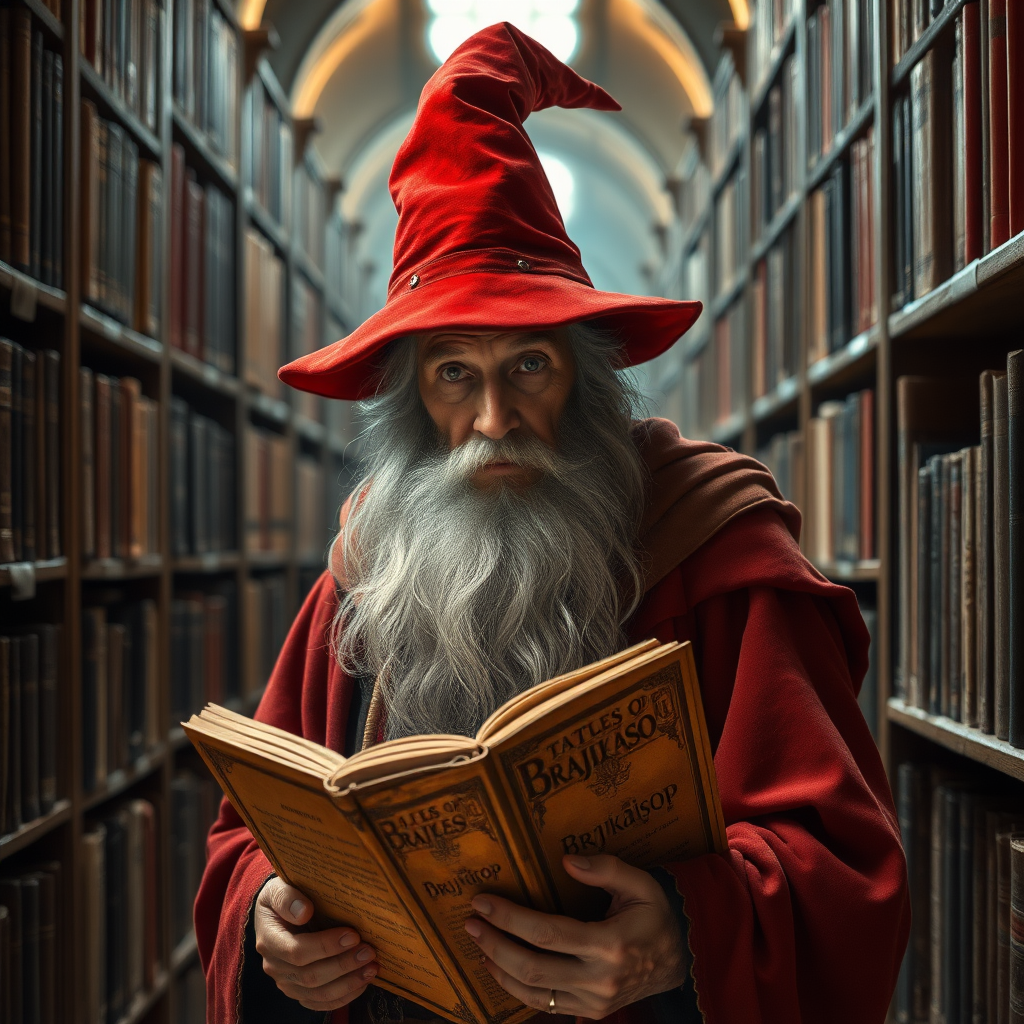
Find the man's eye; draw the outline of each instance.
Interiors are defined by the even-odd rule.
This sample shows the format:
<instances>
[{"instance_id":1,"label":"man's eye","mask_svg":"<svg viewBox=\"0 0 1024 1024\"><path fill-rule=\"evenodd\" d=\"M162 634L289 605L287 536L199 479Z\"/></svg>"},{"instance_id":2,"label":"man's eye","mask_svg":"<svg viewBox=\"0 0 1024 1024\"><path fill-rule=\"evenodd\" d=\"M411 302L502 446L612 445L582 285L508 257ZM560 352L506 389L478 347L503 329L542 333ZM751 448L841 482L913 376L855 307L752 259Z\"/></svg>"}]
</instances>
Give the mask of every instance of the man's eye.
<instances>
[{"instance_id":1,"label":"man's eye","mask_svg":"<svg viewBox=\"0 0 1024 1024\"><path fill-rule=\"evenodd\" d=\"M522 369L529 373L534 373L543 368L543 361L538 357L535 356L525 357L521 364Z\"/></svg>"},{"instance_id":2,"label":"man's eye","mask_svg":"<svg viewBox=\"0 0 1024 1024\"><path fill-rule=\"evenodd\" d=\"M444 367L441 372L441 375L443 379L449 382L457 382L463 377L463 368L453 365Z\"/></svg>"}]
</instances>

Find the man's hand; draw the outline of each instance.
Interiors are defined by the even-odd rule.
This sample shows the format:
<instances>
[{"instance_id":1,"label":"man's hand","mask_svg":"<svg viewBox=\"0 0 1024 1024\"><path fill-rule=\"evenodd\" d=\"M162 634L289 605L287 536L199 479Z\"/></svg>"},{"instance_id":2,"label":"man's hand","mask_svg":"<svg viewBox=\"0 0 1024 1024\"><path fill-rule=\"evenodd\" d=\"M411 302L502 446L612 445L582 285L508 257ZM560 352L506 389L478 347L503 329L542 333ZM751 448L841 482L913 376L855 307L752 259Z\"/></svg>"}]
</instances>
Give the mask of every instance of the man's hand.
<instances>
[{"instance_id":1,"label":"man's hand","mask_svg":"<svg viewBox=\"0 0 1024 1024\"><path fill-rule=\"evenodd\" d=\"M481 918L470 918L464 927L484 952L486 967L504 989L527 1005L547 1012L553 990L557 1012L599 1019L626 1005L684 984L688 962L679 925L660 886L649 873L629 866L615 856L601 855L588 858L567 856L562 859L568 873L582 883L603 888L614 897L604 921L589 923L529 910L497 896L477 896L472 905ZM515 936L550 954L528 949L508 936Z\"/></svg>"},{"instance_id":2,"label":"man's hand","mask_svg":"<svg viewBox=\"0 0 1024 1024\"><path fill-rule=\"evenodd\" d=\"M257 952L263 957L263 968L282 992L311 1010L326 1011L342 1007L360 995L379 970L373 949L360 942L360 936L351 928L339 927L313 932L302 932L302 926L312 917L312 904L303 894L278 878L272 878L261 890L254 909Z\"/></svg>"}]
</instances>

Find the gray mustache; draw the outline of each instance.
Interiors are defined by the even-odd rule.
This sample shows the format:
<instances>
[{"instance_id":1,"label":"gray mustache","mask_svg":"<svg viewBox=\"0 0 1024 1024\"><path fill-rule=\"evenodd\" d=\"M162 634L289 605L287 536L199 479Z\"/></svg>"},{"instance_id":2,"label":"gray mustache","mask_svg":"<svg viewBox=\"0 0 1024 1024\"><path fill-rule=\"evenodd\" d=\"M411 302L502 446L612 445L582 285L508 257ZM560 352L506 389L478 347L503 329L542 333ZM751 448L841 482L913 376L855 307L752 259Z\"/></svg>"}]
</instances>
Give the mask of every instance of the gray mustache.
<instances>
[{"instance_id":1,"label":"gray mustache","mask_svg":"<svg viewBox=\"0 0 1024 1024\"><path fill-rule=\"evenodd\" d=\"M504 462L553 475L559 475L564 461L560 455L534 435L508 435L500 439L476 436L441 456L441 466L435 467L448 480L464 482L485 466L494 462Z\"/></svg>"}]
</instances>

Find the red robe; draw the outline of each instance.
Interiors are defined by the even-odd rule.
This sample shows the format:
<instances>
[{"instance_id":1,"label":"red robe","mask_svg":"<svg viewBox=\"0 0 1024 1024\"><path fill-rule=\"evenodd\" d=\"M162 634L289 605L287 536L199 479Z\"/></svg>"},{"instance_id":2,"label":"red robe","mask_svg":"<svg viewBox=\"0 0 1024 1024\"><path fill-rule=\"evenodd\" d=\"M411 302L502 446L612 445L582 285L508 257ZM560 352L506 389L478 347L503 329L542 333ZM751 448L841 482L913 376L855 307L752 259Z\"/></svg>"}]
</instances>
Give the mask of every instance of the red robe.
<instances>
[{"instance_id":1,"label":"red robe","mask_svg":"<svg viewBox=\"0 0 1024 1024\"><path fill-rule=\"evenodd\" d=\"M867 634L852 591L826 581L802 556L795 538L799 521L755 462L715 446L685 441L662 420L643 451L656 483L643 536L651 556L648 591L627 627L631 643L648 637L693 641L728 835L729 851L669 865L684 901L698 1002L709 1024L883 1022L908 938L910 915L905 863L892 799L880 757L855 699L867 666ZM208 1024L237 1023L243 933L254 897L273 870L226 799L208 842L209 860L195 907L196 930L208 988ZM255 717L337 750L342 746L354 682L337 667L326 640L337 605L334 579L326 572L308 596L289 635ZM710 539L691 519L710 498L726 511ZM613 1014L614 1024L644 1024L642 1003ZM658 499L675 480L674 501ZM334 1024L347 1024L347 1010L334 1012Z\"/></svg>"}]
</instances>

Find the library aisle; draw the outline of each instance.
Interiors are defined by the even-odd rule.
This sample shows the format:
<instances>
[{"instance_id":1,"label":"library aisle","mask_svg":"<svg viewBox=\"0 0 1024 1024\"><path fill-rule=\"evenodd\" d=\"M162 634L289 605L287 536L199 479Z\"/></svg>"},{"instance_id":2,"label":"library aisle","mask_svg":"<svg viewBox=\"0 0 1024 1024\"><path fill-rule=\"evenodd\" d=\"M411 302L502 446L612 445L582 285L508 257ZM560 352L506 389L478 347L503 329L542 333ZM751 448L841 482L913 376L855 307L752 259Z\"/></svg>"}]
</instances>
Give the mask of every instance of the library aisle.
<instances>
[{"instance_id":1,"label":"library aisle","mask_svg":"<svg viewBox=\"0 0 1024 1024\"><path fill-rule=\"evenodd\" d=\"M898 801L916 919L891 1014L895 1022L1005 1020L1024 1006L1011 974L1011 888L1024 892L1024 356L1024 3L1004 0L302 0L0 0L0 1024L184 1024L204 1019L204 986L190 914L220 793L178 725L209 700L252 714L300 602L321 574L341 503L360 472L357 409L292 391L276 379L280 365L342 337L384 304L396 218L386 180L425 81L453 48L476 29L506 16L621 101L622 113L542 111L528 125L569 230L598 289L702 300L705 312L680 344L636 372L652 413L675 420L684 433L757 455L803 514L802 549L820 572L853 588L872 636L871 665L860 700Z\"/></svg>"}]
</instances>

